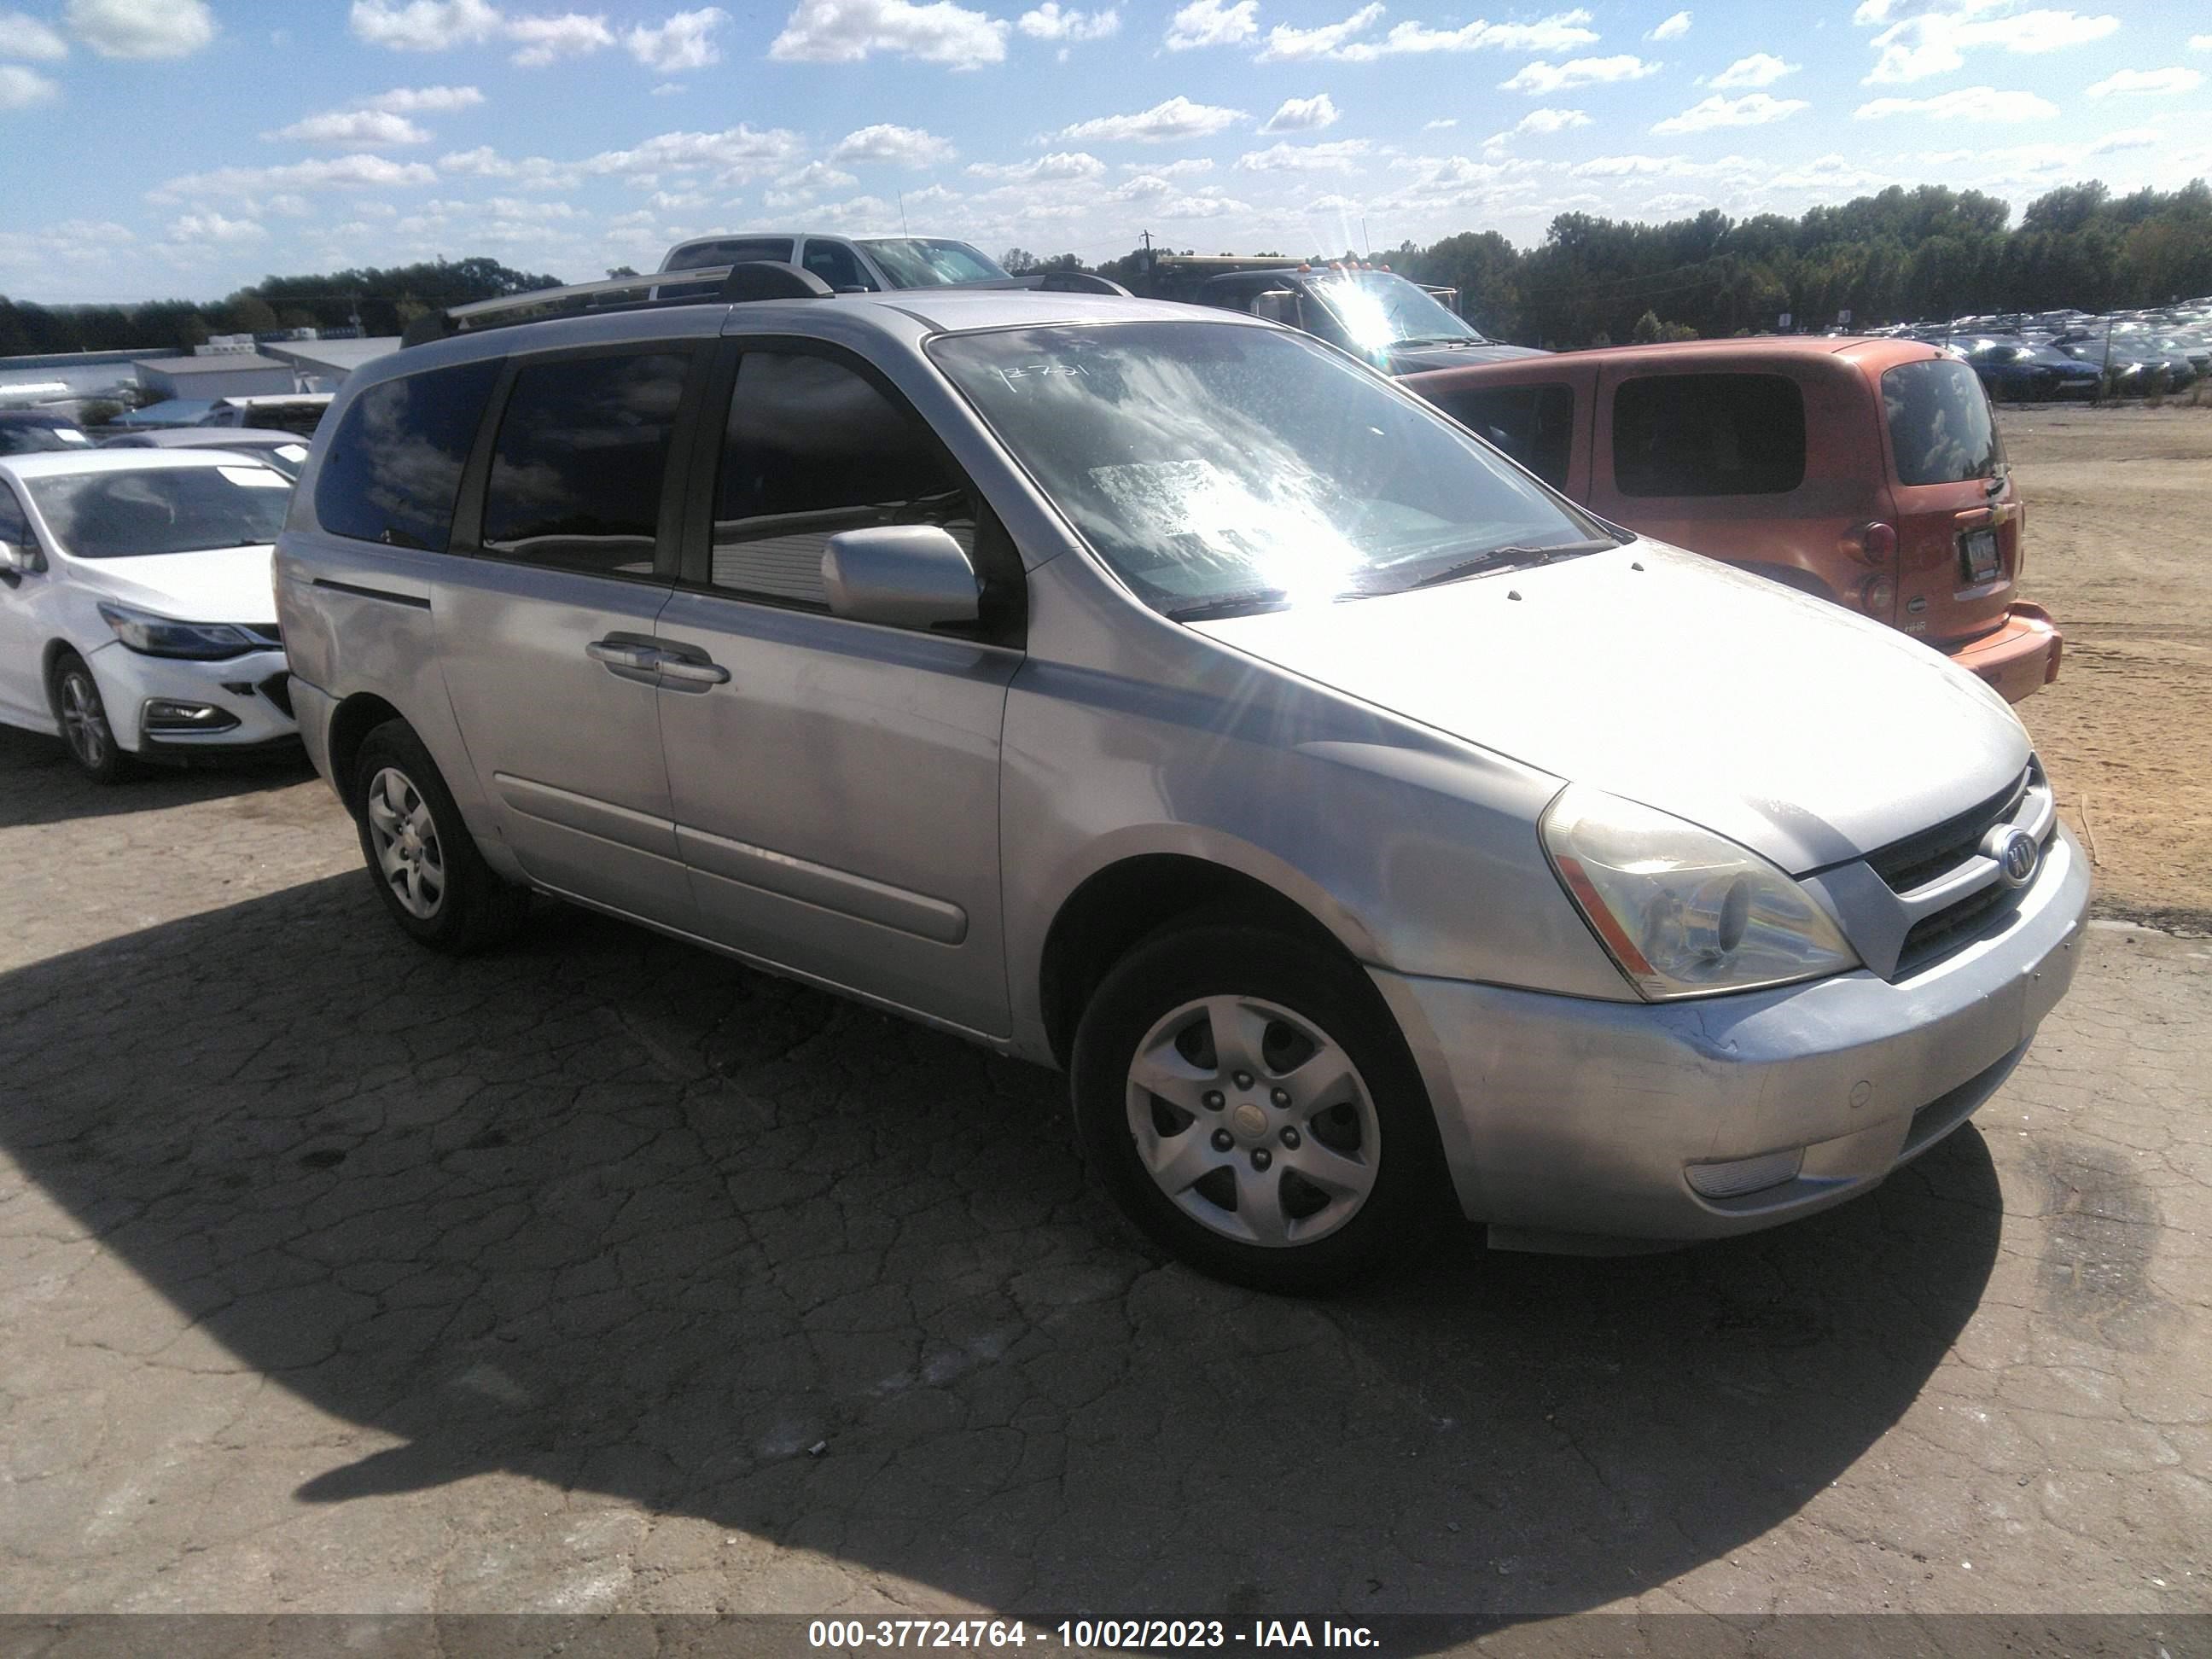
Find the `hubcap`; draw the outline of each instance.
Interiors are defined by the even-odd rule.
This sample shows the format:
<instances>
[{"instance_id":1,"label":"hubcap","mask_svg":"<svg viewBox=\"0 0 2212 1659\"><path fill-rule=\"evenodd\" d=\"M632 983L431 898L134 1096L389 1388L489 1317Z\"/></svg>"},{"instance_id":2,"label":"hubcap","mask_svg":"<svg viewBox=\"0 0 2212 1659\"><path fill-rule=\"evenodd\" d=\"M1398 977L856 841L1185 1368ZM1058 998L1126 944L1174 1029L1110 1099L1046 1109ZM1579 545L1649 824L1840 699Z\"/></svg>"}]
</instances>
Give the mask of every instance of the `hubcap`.
<instances>
[{"instance_id":1,"label":"hubcap","mask_svg":"<svg viewBox=\"0 0 2212 1659\"><path fill-rule=\"evenodd\" d=\"M446 875L435 825L426 801L405 775L395 768L384 768L372 778L367 797L367 818L380 874L404 908L411 915L427 921L437 914L442 903Z\"/></svg>"},{"instance_id":2,"label":"hubcap","mask_svg":"<svg viewBox=\"0 0 2212 1659\"><path fill-rule=\"evenodd\" d=\"M1215 996L1183 1004L1157 1023L1136 1049L1128 1073L1127 1119L1140 1159L1160 1188L1187 1214L1224 1237L1278 1248L1309 1243L1340 1228L1356 1214L1371 1192L1380 1158L1379 1121L1368 1088L1344 1048L1313 1022L1281 1006L1248 997Z\"/></svg>"},{"instance_id":3,"label":"hubcap","mask_svg":"<svg viewBox=\"0 0 2212 1659\"><path fill-rule=\"evenodd\" d=\"M61 713L65 738L76 757L88 768L96 768L104 763L112 739L96 687L85 672L74 668L64 674L61 683Z\"/></svg>"}]
</instances>

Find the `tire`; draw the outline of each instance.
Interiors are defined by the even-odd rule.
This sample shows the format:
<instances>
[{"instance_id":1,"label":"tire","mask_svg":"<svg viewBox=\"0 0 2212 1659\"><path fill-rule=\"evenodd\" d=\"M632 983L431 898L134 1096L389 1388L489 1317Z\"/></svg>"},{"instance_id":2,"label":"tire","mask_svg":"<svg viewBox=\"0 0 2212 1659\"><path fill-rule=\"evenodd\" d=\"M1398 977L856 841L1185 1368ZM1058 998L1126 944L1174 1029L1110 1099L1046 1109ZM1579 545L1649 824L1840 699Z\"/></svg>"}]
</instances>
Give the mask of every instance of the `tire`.
<instances>
[{"instance_id":1,"label":"tire","mask_svg":"<svg viewBox=\"0 0 2212 1659\"><path fill-rule=\"evenodd\" d=\"M357 830L368 875L383 903L402 929L423 945L445 954L464 955L489 948L512 935L527 914L531 893L503 880L486 865L429 753L404 720L391 720L374 728L362 742L356 761L353 789Z\"/></svg>"},{"instance_id":2,"label":"tire","mask_svg":"<svg viewBox=\"0 0 2212 1659\"><path fill-rule=\"evenodd\" d=\"M122 749L112 731L96 680L84 659L72 650L58 653L50 671L49 690L51 701L66 750L82 774L100 784L115 784L137 774L136 759Z\"/></svg>"},{"instance_id":3,"label":"tire","mask_svg":"<svg viewBox=\"0 0 2212 1659\"><path fill-rule=\"evenodd\" d=\"M1286 935L1246 926L1198 926L1153 936L1116 964L1094 994L1078 1030L1071 1078L1079 1140L1099 1178L1131 1221L1165 1252L1214 1277L1274 1292L1311 1295L1366 1277L1426 1239L1451 1211L1432 1110L1404 1041L1370 981L1351 961Z\"/></svg>"}]
</instances>

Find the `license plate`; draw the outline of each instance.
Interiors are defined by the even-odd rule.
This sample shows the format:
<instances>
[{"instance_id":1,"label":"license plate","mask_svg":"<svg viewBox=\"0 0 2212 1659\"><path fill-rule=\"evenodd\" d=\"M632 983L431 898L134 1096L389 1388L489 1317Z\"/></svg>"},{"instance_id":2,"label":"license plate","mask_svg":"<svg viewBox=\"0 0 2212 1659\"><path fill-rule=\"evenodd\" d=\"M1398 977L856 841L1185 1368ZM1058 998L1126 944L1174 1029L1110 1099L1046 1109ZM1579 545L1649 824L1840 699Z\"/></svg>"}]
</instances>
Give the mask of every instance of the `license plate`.
<instances>
[{"instance_id":1,"label":"license plate","mask_svg":"<svg viewBox=\"0 0 2212 1659\"><path fill-rule=\"evenodd\" d=\"M1968 531L1961 536L1961 555L1967 586L1977 586L1995 580L2002 574L2002 568L1996 531L1990 527Z\"/></svg>"}]
</instances>

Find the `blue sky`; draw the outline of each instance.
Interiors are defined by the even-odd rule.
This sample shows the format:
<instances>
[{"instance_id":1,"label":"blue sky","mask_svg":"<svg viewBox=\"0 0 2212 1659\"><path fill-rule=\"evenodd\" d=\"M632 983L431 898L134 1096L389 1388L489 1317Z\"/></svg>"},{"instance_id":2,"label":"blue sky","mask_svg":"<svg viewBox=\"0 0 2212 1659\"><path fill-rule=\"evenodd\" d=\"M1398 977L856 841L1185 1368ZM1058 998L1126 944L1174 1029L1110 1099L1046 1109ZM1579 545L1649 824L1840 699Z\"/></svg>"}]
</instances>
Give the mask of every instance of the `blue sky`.
<instances>
[{"instance_id":1,"label":"blue sky","mask_svg":"<svg viewBox=\"0 0 2212 1659\"><path fill-rule=\"evenodd\" d=\"M703 232L761 227L916 231L1100 258L1127 251L1139 233L1200 252L1335 249L1492 228L1526 245L1565 210L1632 218L1797 210L1901 182L1979 187L2022 204L2054 184L2096 176L2119 190L2212 173L2212 5L2026 0L1832 0L1832 3L1593 3L1474 13L1444 0L768 0L757 7L620 3L571 11L555 0L0 0L0 294L50 302L217 296L263 275L478 253L580 281L621 262L649 269L672 241Z\"/></svg>"}]
</instances>

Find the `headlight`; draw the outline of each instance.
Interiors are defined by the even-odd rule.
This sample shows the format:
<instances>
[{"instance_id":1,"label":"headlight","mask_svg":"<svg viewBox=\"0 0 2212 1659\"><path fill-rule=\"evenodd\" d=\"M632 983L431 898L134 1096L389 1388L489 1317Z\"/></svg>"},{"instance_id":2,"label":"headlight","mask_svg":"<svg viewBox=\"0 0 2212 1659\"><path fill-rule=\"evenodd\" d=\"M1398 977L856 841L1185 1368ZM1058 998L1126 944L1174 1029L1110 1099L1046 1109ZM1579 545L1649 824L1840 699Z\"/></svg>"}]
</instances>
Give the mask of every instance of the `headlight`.
<instances>
[{"instance_id":1,"label":"headlight","mask_svg":"<svg viewBox=\"0 0 2212 1659\"><path fill-rule=\"evenodd\" d=\"M1554 799L1540 822L1540 835L1562 883L1630 981L1647 1000L1662 1000L1788 983L1858 967L1860 960L1823 908L1782 871L1734 842L1667 814L1581 786L1571 786Z\"/></svg>"},{"instance_id":2,"label":"headlight","mask_svg":"<svg viewBox=\"0 0 2212 1659\"><path fill-rule=\"evenodd\" d=\"M126 647L143 653L160 657L208 660L225 659L268 647L242 629L226 624L186 622L169 618L117 604L102 602L96 608Z\"/></svg>"}]
</instances>

